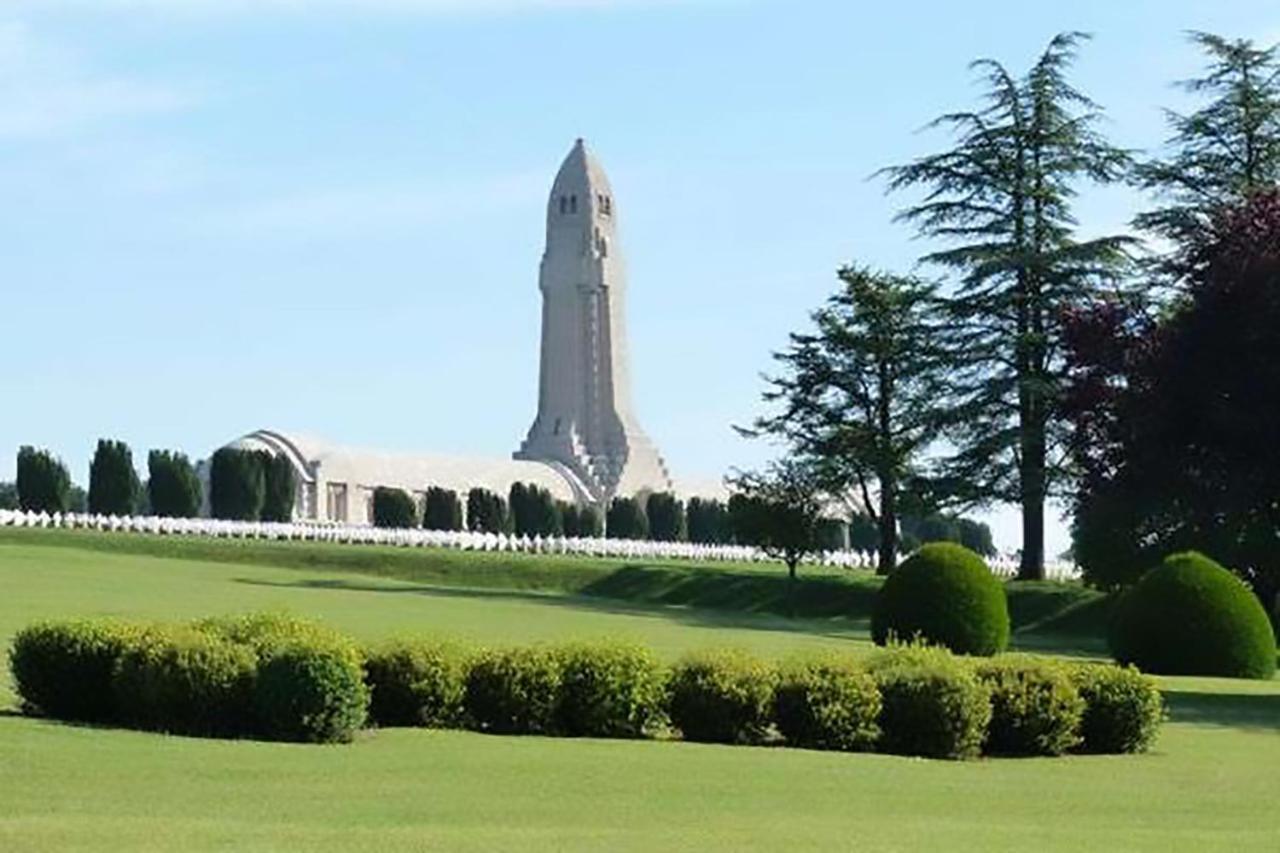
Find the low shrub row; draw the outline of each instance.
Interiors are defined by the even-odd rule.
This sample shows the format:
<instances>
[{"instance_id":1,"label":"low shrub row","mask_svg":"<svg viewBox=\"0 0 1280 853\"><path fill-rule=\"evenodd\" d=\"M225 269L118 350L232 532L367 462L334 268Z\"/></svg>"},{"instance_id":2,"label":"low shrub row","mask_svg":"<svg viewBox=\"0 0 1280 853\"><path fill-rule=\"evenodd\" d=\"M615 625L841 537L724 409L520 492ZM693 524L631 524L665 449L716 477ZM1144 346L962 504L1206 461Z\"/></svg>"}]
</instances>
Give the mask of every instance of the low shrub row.
<instances>
[{"instance_id":1,"label":"low shrub row","mask_svg":"<svg viewBox=\"0 0 1280 853\"><path fill-rule=\"evenodd\" d=\"M375 724L465 728L494 733L635 738L671 733L690 741L729 744L782 743L812 749L866 751L955 759L983 755L1058 755L1068 752L1141 752L1150 746L1164 717L1163 701L1153 682L1135 669L1098 664L1068 664L1014 654L976 662L933 647L897 645L877 652L865 664L836 652L808 655L774 666L738 650L709 650L687 656L668 669L643 648L613 643L471 651L449 642L397 640L367 652L366 674L373 699L371 719Z\"/></svg>"},{"instance_id":2,"label":"low shrub row","mask_svg":"<svg viewBox=\"0 0 1280 853\"><path fill-rule=\"evenodd\" d=\"M1163 702L1152 681L1133 668L1067 664L1015 654L974 661L936 647L892 645L863 662L835 652L799 656L776 666L737 650L710 650L687 656L668 668L643 646L611 642L475 650L448 640L395 640L362 652L348 639L310 623L279 616L254 615L184 624L138 624L101 621L40 622L19 632L9 655L25 711L62 719L102 722L190 735L324 742L348 742L362 725L466 728L490 733L631 738L677 735L691 741L731 744L777 743L822 750L870 751L953 759L989 755L1058 755L1069 751L1139 752L1151 745L1163 716Z\"/></svg>"},{"instance_id":3,"label":"low shrub row","mask_svg":"<svg viewBox=\"0 0 1280 853\"><path fill-rule=\"evenodd\" d=\"M19 631L10 650L10 664L24 711L65 720L118 724L143 729L200 736L247 737L306 742L348 742L366 721L369 698L359 649L344 637L302 621L267 614L187 624L143 624L96 620L43 622Z\"/></svg>"}]
</instances>

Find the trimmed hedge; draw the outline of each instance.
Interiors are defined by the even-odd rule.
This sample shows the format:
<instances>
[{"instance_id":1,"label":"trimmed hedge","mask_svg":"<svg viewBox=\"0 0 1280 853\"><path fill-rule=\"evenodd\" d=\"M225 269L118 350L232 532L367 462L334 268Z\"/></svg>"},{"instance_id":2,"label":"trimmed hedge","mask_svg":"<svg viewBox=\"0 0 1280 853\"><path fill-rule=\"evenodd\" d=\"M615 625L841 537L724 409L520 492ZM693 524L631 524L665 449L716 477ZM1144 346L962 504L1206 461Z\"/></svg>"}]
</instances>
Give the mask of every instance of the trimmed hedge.
<instances>
[{"instance_id":1,"label":"trimmed hedge","mask_svg":"<svg viewBox=\"0 0 1280 853\"><path fill-rule=\"evenodd\" d=\"M265 734L273 739L318 743L351 741L356 731L366 723L370 694L364 682L360 656L351 646L296 641L271 649L259 666L253 689L253 706Z\"/></svg>"},{"instance_id":2,"label":"trimmed hedge","mask_svg":"<svg viewBox=\"0 0 1280 853\"><path fill-rule=\"evenodd\" d=\"M828 653L790 660L782 666L774 696L774 713L778 728L789 745L814 749L853 751L874 749L881 735L878 719L881 709L880 693L873 678L855 661L843 655Z\"/></svg>"},{"instance_id":3,"label":"trimmed hedge","mask_svg":"<svg viewBox=\"0 0 1280 853\"><path fill-rule=\"evenodd\" d=\"M669 711L672 723L688 741L749 744L763 741L772 722L773 696L776 674L773 668L764 662L742 651L726 649L700 652L686 657L676 664L671 673L669 691Z\"/></svg>"},{"instance_id":4,"label":"trimmed hedge","mask_svg":"<svg viewBox=\"0 0 1280 853\"><path fill-rule=\"evenodd\" d=\"M138 625L102 620L41 621L18 631L9 652L10 666L25 713L74 721L109 722L117 717L113 688L113 681L118 659L143 630Z\"/></svg>"},{"instance_id":5,"label":"trimmed hedge","mask_svg":"<svg viewBox=\"0 0 1280 853\"><path fill-rule=\"evenodd\" d=\"M972 668L943 649L920 646L894 646L872 658L870 669L881 695L881 750L889 753L951 759L966 759L978 756L985 740L992 713L989 689L977 678Z\"/></svg>"},{"instance_id":6,"label":"trimmed hedge","mask_svg":"<svg viewBox=\"0 0 1280 853\"><path fill-rule=\"evenodd\" d=\"M1082 737L1081 751L1093 753L1137 753L1146 751L1154 741L1166 714L1163 699L1153 679L1142 674L1134 666L1084 665L1072 667L1071 676L1085 705L1080 728Z\"/></svg>"},{"instance_id":7,"label":"trimmed hedge","mask_svg":"<svg viewBox=\"0 0 1280 853\"><path fill-rule=\"evenodd\" d=\"M464 707L473 724L482 731L501 734L551 734L555 731L561 681L561 663L554 650L542 647L526 647L484 651L474 659L467 676Z\"/></svg>"},{"instance_id":8,"label":"trimmed hedge","mask_svg":"<svg viewBox=\"0 0 1280 853\"><path fill-rule=\"evenodd\" d=\"M614 738L641 738L665 720L665 670L648 649L630 644L602 643L563 646L557 651L561 668L556 730L562 735Z\"/></svg>"},{"instance_id":9,"label":"trimmed hedge","mask_svg":"<svg viewBox=\"0 0 1280 853\"><path fill-rule=\"evenodd\" d=\"M254 731L252 696L257 659L252 650L210 633L186 626L151 627L136 638L120 656L112 685L119 719L134 727L190 735L230 736Z\"/></svg>"},{"instance_id":10,"label":"trimmed hedge","mask_svg":"<svg viewBox=\"0 0 1280 853\"><path fill-rule=\"evenodd\" d=\"M1073 748L1088 752L1139 752L1150 746L1164 717L1162 699L1152 680L1134 669L1103 665L1073 666L1017 655L978 663L923 644L891 647L874 655L865 669L852 658L829 652L787 660L780 669L738 650L713 650L688 656L668 670L645 648L610 641L491 650L475 656L449 641L395 640L364 654L341 633L285 615L261 613L178 624L139 625L98 620L37 623L17 632L9 657L24 712L187 734L321 742L349 742L362 725L460 726L487 732L630 738L659 736L670 728L690 741L748 744L783 740L790 746L834 750L865 750L956 759L987 753L1058 755Z\"/></svg>"},{"instance_id":11,"label":"trimmed hedge","mask_svg":"<svg viewBox=\"0 0 1280 853\"><path fill-rule=\"evenodd\" d=\"M1068 669L1062 665L1021 655L1009 655L977 665L977 675L990 691L992 714L984 749L989 754L1018 755L1061 755L1081 743L1080 728L1085 705Z\"/></svg>"},{"instance_id":12,"label":"trimmed hedge","mask_svg":"<svg viewBox=\"0 0 1280 853\"><path fill-rule=\"evenodd\" d=\"M1161 565L1147 572L1118 602L1109 639L1113 657L1122 664L1133 663L1145 671L1165 674L1208 675L1269 680L1276 670L1276 636L1268 616L1255 595L1232 573L1199 552L1184 552L1168 556Z\"/></svg>"},{"instance_id":13,"label":"trimmed hedge","mask_svg":"<svg viewBox=\"0 0 1280 853\"><path fill-rule=\"evenodd\" d=\"M394 640L366 652L365 660L365 680L371 692L370 720L378 726L423 726L435 728L448 728L461 725L470 654L462 647L448 641Z\"/></svg>"},{"instance_id":14,"label":"trimmed hedge","mask_svg":"<svg viewBox=\"0 0 1280 853\"><path fill-rule=\"evenodd\" d=\"M1009 641L1010 623L1004 587L977 554L959 545L937 542L922 546L887 578L878 593L872 619L872 633L876 644L883 645L892 640L911 642L916 640L944 646L956 653L989 656L1004 650Z\"/></svg>"},{"instance_id":15,"label":"trimmed hedge","mask_svg":"<svg viewBox=\"0 0 1280 853\"><path fill-rule=\"evenodd\" d=\"M375 527L399 529L418 527L418 509L412 497L402 489L378 486L374 490L372 500L372 522Z\"/></svg>"}]
</instances>

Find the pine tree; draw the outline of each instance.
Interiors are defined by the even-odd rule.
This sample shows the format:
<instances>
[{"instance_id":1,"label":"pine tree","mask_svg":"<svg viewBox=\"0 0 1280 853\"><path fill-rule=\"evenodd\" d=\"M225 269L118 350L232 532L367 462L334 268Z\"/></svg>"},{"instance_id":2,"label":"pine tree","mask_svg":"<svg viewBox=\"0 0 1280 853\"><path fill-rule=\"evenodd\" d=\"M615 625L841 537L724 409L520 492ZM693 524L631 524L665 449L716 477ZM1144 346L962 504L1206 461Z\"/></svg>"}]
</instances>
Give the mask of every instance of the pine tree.
<instances>
[{"instance_id":1,"label":"pine tree","mask_svg":"<svg viewBox=\"0 0 1280 853\"><path fill-rule=\"evenodd\" d=\"M913 224L921 235L953 244L923 258L960 276L949 306L954 364L952 370L954 427L949 437L957 449L950 465L952 494L968 502L1013 501L1021 505L1023 541L1019 578L1036 579L1044 577L1044 515L1046 498L1060 476L1061 421L1056 411L1063 378L1060 318L1063 310L1114 281L1127 257L1128 238L1112 236L1079 241L1071 206L1080 181L1113 182L1125 174L1129 158L1095 131L1100 108L1069 84L1066 76L1084 34L1058 34L1026 75L1016 77L992 59L974 63L987 83L984 108L944 115L931 125L948 129L956 136L955 148L886 170L891 190L923 189L924 199L900 212L898 219Z\"/></svg>"},{"instance_id":2,"label":"pine tree","mask_svg":"<svg viewBox=\"0 0 1280 853\"><path fill-rule=\"evenodd\" d=\"M200 511L202 499L202 486L193 466L183 453L160 450L151 450L148 455L148 478L147 489L152 513L157 516L183 518L196 517Z\"/></svg>"},{"instance_id":3,"label":"pine tree","mask_svg":"<svg viewBox=\"0 0 1280 853\"><path fill-rule=\"evenodd\" d=\"M99 439L90 467L88 498L89 511L95 514L115 516L129 516L136 511L140 495L140 483L133 465L131 450L124 442L105 439Z\"/></svg>"},{"instance_id":4,"label":"pine tree","mask_svg":"<svg viewBox=\"0 0 1280 853\"><path fill-rule=\"evenodd\" d=\"M1166 143L1167 155L1138 164L1134 175L1139 186L1153 191L1163 204L1134 218L1135 226L1184 248L1211 243L1216 213L1240 205L1256 193L1280 186L1280 44L1261 49L1250 40L1230 40L1210 33L1194 32L1189 37L1208 59L1202 76L1179 82L1185 92L1208 99L1208 103L1187 115L1166 110L1166 120L1172 134ZM1175 274L1185 275L1187 271L1175 270Z\"/></svg>"},{"instance_id":5,"label":"pine tree","mask_svg":"<svg viewBox=\"0 0 1280 853\"><path fill-rule=\"evenodd\" d=\"M816 332L792 335L790 349L775 355L785 371L772 379L764 400L781 405L781 412L756 420L755 431L784 437L799 456L814 461L832 494L856 493L879 530L878 569L885 575L896 565L898 517L903 501L916 498L920 457L942 426L946 356L932 319L938 306L934 286L916 279L850 266L839 271L842 289L812 316Z\"/></svg>"}]
</instances>

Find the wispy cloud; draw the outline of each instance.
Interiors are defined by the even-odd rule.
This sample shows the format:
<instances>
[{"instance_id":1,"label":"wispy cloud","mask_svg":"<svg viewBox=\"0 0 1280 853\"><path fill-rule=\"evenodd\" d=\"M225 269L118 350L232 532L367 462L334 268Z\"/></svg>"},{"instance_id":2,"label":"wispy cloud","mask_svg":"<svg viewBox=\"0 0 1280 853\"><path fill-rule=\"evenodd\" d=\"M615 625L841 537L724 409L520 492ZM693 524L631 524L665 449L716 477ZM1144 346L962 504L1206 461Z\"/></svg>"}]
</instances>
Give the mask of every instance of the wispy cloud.
<instances>
[{"instance_id":1,"label":"wispy cloud","mask_svg":"<svg viewBox=\"0 0 1280 853\"><path fill-rule=\"evenodd\" d=\"M191 98L172 87L132 78L96 72L86 67L78 55L39 38L23 23L0 23L0 138L48 137L106 120L171 111L186 105Z\"/></svg>"}]
</instances>

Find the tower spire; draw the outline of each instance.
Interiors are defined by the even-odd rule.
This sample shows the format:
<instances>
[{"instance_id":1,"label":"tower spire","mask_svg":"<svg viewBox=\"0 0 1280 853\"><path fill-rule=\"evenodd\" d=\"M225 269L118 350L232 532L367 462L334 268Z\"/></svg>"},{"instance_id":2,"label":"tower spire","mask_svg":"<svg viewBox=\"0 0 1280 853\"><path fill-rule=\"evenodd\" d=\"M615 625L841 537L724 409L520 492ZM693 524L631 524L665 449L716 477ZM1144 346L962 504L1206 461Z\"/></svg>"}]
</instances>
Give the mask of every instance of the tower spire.
<instances>
[{"instance_id":1,"label":"tower spire","mask_svg":"<svg viewBox=\"0 0 1280 853\"><path fill-rule=\"evenodd\" d=\"M555 463L571 472L598 502L644 490L667 491L672 485L663 460L637 422L631 404L625 317L625 269L618 244L617 217L612 189L604 170L579 137L558 170L547 204L546 245L540 266L539 285L542 295L542 326L538 414L515 458Z\"/></svg>"}]
</instances>

